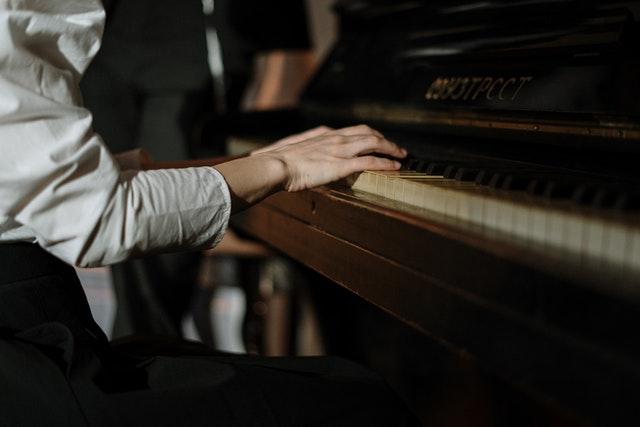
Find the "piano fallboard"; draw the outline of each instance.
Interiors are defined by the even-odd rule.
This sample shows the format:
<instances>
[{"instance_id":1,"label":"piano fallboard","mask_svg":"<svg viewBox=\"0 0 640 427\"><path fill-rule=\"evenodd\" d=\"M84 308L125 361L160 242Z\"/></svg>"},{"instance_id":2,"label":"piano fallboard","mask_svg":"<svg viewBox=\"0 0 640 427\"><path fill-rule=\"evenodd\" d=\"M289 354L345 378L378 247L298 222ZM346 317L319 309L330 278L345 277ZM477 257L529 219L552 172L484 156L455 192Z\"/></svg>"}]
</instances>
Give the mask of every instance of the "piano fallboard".
<instances>
[{"instance_id":1,"label":"piano fallboard","mask_svg":"<svg viewBox=\"0 0 640 427\"><path fill-rule=\"evenodd\" d=\"M637 21L638 2L624 6L622 2L592 1L475 2L464 0L455 5L450 1L401 1L343 0L337 9L342 32L333 50L304 93L301 108L305 116L319 118L331 123L337 120L357 121L420 132L437 130L449 134L474 134L562 146L574 144L575 140L612 149L637 152L640 139L640 85L637 77L640 71L640 26Z\"/></svg>"}]
</instances>

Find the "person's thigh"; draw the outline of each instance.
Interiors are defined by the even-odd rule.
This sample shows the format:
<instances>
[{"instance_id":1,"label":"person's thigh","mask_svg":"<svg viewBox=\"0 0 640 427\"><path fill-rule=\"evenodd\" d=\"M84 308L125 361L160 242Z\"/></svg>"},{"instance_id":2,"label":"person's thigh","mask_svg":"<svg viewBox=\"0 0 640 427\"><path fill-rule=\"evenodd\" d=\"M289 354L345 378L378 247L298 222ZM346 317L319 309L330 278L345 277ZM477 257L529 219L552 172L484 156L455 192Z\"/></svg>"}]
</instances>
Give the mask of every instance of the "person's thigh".
<instances>
[{"instance_id":1,"label":"person's thigh","mask_svg":"<svg viewBox=\"0 0 640 427\"><path fill-rule=\"evenodd\" d=\"M205 425L212 420L217 425L338 426L397 426L418 425L417 421L403 403L379 376L362 366L344 359L332 357L262 357L218 352L200 343L165 338L121 339L113 348L118 353L147 360L143 365L149 382L150 394L138 393L135 398L139 408L142 402L154 408L149 416L161 422L174 419L180 413L185 414L187 425ZM136 421L141 415L128 395L116 396L117 405Z\"/></svg>"},{"instance_id":2,"label":"person's thigh","mask_svg":"<svg viewBox=\"0 0 640 427\"><path fill-rule=\"evenodd\" d=\"M417 425L415 418L382 380L355 364L337 358L275 359L231 355L227 356L156 356L144 365L149 389L106 396L110 406L118 412L120 418L131 424L160 426L179 425L202 426L254 426L412 426Z\"/></svg>"},{"instance_id":3,"label":"person's thigh","mask_svg":"<svg viewBox=\"0 0 640 427\"><path fill-rule=\"evenodd\" d=\"M17 427L22 426L83 426L87 425L63 370L49 357L34 345L15 339L4 339L0 337L0 394L1 398L0 425Z\"/></svg>"}]
</instances>

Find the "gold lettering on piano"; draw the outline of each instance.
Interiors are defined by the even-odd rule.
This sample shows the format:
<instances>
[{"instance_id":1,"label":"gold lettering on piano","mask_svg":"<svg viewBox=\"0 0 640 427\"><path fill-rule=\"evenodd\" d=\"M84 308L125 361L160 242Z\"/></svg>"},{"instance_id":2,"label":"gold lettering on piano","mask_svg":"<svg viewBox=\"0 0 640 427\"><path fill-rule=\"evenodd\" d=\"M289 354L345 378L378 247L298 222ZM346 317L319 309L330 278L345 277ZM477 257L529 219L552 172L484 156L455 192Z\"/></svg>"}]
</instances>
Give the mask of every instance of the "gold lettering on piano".
<instances>
[{"instance_id":1,"label":"gold lettering on piano","mask_svg":"<svg viewBox=\"0 0 640 427\"><path fill-rule=\"evenodd\" d=\"M533 79L533 77L529 77L520 77L519 82L520 80L520 84L518 88L515 92L512 99L516 99L521 90L524 86L526 84L532 81Z\"/></svg>"},{"instance_id":2,"label":"gold lettering on piano","mask_svg":"<svg viewBox=\"0 0 640 427\"><path fill-rule=\"evenodd\" d=\"M517 81L517 79L515 78L511 78L507 80L502 87L499 92L498 99L501 100L505 100L507 99L504 94L504 93L508 86L510 86L516 83Z\"/></svg>"},{"instance_id":3,"label":"gold lettering on piano","mask_svg":"<svg viewBox=\"0 0 640 427\"><path fill-rule=\"evenodd\" d=\"M467 90L467 86L468 86L470 82L470 78L460 78L462 79L458 79L458 83L456 85L455 89L452 90L451 95L451 99L456 100L460 99L465 94Z\"/></svg>"},{"instance_id":4,"label":"gold lettering on piano","mask_svg":"<svg viewBox=\"0 0 640 427\"><path fill-rule=\"evenodd\" d=\"M465 77L437 77L430 86L425 95L425 99L429 101L460 100L471 100L484 99L490 101L512 101L516 100L526 86L534 80L533 76L511 77L489 77L467 76Z\"/></svg>"},{"instance_id":5,"label":"gold lettering on piano","mask_svg":"<svg viewBox=\"0 0 640 427\"><path fill-rule=\"evenodd\" d=\"M480 77L472 77L471 80L471 84L468 91L466 93L464 97L464 100L467 100L473 90L474 90L478 83L480 83L483 79Z\"/></svg>"},{"instance_id":6,"label":"gold lettering on piano","mask_svg":"<svg viewBox=\"0 0 640 427\"><path fill-rule=\"evenodd\" d=\"M493 82L486 95L487 99L490 100L494 99L493 92L496 90L497 86L505 87L504 86L505 82L503 78L498 78L493 81Z\"/></svg>"}]
</instances>

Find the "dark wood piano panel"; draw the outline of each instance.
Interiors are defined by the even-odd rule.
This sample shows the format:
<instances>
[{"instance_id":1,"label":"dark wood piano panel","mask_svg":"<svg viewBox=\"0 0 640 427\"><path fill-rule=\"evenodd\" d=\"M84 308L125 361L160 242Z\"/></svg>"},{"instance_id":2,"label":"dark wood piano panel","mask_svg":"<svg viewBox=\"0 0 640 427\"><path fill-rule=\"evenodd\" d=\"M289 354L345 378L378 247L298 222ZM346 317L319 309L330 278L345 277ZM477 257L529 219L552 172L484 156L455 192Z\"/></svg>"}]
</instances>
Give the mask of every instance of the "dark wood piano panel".
<instances>
[{"instance_id":1,"label":"dark wood piano panel","mask_svg":"<svg viewBox=\"0 0 640 427\"><path fill-rule=\"evenodd\" d=\"M455 351L468 353L491 371L526 391L535 399L554 402L579 416L600 424L637 418L640 407L636 391L640 385L640 365L637 358L639 346L631 322L638 318L638 307L612 286L607 290L594 285L603 282L597 276L591 285L580 272L558 267L552 257L535 256L525 248L449 224L394 209L389 205L369 203L345 190L325 188L296 194L278 194L234 218L234 225L317 271L421 332L437 339Z\"/></svg>"}]
</instances>

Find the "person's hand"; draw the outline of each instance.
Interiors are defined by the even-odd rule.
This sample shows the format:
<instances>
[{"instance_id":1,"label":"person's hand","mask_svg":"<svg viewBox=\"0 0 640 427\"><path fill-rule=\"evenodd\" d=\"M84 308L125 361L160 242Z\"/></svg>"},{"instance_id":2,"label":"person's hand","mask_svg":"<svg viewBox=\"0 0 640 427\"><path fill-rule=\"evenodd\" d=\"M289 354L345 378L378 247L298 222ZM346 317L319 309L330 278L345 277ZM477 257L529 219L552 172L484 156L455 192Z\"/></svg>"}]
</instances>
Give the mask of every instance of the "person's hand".
<instances>
[{"instance_id":1,"label":"person's hand","mask_svg":"<svg viewBox=\"0 0 640 427\"><path fill-rule=\"evenodd\" d=\"M396 170L400 168L400 163L393 159L376 156L376 154L399 159L406 157L407 152L395 144L385 139L383 135L367 126L362 125L335 130L324 127L316 128L301 134L286 138L251 154L255 156L268 156L277 158L283 163L285 172L283 188L288 191L298 191L326 184L346 177L352 174L366 170Z\"/></svg>"},{"instance_id":2,"label":"person's hand","mask_svg":"<svg viewBox=\"0 0 640 427\"><path fill-rule=\"evenodd\" d=\"M342 129L317 128L285 139L254 152L249 156L216 165L215 167L223 176L227 183L232 199L232 211L237 212L257 202L278 190L298 191L326 184L365 170L396 170L400 168L400 163L392 158L404 158L407 154L406 150L387 140L378 132L366 126L361 125ZM391 158L380 157L376 155L387 156Z\"/></svg>"}]
</instances>

